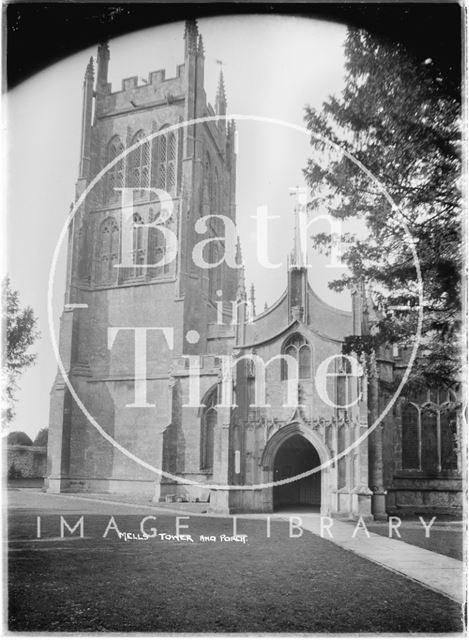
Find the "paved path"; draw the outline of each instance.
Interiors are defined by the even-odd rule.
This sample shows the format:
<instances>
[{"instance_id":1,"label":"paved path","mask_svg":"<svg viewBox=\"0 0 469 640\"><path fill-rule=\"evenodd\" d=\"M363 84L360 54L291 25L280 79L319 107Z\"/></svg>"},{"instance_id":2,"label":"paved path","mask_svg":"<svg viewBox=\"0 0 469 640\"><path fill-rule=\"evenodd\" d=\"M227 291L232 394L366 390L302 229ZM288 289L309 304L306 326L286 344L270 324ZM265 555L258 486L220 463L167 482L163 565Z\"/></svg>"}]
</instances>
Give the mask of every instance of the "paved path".
<instances>
[{"instance_id":1,"label":"paved path","mask_svg":"<svg viewBox=\"0 0 469 640\"><path fill-rule=\"evenodd\" d=\"M327 530L323 530L322 537L341 547L394 572L398 573L458 602L464 602L466 598L464 562L406 543L401 540L386 537L370 532L368 537L362 527L352 538L356 523L334 519L330 531L332 538L328 534ZM46 494L34 489L20 489L9 495L10 509L23 510L57 509L61 512L71 511L92 512L127 513L131 510L166 513L177 515L199 515L203 517L217 517L215 513L196 513L188 508L187 504L158 506L147 504L132 504L120 498L114 499L110 496L100 497L96 494L84 496L64 494ZM298 513L293 511L269 515L273 519L300 518L301 527L315 535L321 536L321 517L317 514ZM266 518L268 514L238 514L237 519L253 519ZM200 511L200 505L189 505ZM328 520L323 520L324 524L328 525Z\"/></svg>"},{"instance_id":2,"label":"paved path","mask_svg":"<svg viewBox=\"0 0 469 640\"><path fill-rule=\"evenodd\" d=\"M328 539L339 546L373 562L416 581L433 590L459 602L464 602L466 598L464 562L404 542L400 540L368 532L369 538L362 526L358 529L356 535L352 537L357 524L334 519L330 531L332 538L328 535L328 531L324 528L322 532L322 538ZM316 535L321 535L321 519L319 515L311 515L300 513L288 512L281 515L287 519L293 516L301 518L301 527ZM324 520L324 524L328 524L328 520Z\"/></svg>"}]
</instances>

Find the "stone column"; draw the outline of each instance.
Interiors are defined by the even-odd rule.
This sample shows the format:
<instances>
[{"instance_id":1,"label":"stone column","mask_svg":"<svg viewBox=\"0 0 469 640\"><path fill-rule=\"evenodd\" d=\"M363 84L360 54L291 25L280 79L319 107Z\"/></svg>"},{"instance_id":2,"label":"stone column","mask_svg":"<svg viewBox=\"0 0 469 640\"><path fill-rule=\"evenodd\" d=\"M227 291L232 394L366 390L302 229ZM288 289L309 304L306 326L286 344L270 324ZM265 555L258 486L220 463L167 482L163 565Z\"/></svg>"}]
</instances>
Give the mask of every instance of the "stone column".
<instances>
[{"instance_id":1,"label":"stone column","mask_svg":"<svg viewBox=\"0 0 469 640\"><path fill-rule=\"evenodd\" d=\"M215 443L213 473L213 484L222 485L229 485L229 436L231 409L228 407L220 407L217 409L218 421L215 437ZM229 513L229 491L225 489L212 489L210 493L210 506L209 511L220 513Z\"/></svg>"},{"instance_id":2,"label":"stone column","mask_svg":"<svg viewBox=\"0 0 469 640\"><path fill-rule=\"evenodd\" d=\"M369 441L369 445L372 467L371 465L370 483L373 494L372 499L372 513L375 519L387 519L386 506L385 501L386 491L384 487L383 469L382 440L382 426L380 423L370 435ZM370 356L369 378L368 385L369 393L368 397L369 403L369 426L375 423L379 416L379 378L375 353L373 350Z\"/></svg>"},{"instance_id":3,"label":"stone column","mask_svg":"<svg viewBox=\"0 0 469 640\"><path fill-rule=\"evenodd\" d=\"M368 486L369 465L368 450L368 442L365 438L357 447L358 463L358 476L355 480L356 483L353 490L352 503L352 517L362 517L366 520L372 520L372 492ZM358 437L362 437L366 432L368 428L368 423L366 417L359 417Z\"/></svg>"},{"instance_id":4,"label":"stone column","mask_svg":"<svg viewBox=\"0 0 469 640\"><path fill-rule=\"evenodd\" d=\"M71 407L71 397L62 375L59 370L56 377L51 393L49 425L48 462L47 478L45 484L46 491L57 494L67 488L69 469L69 450ZM62 315L60 323L59 351L66 374L70 374L72 363L72 340L74 316L74 309L65 309Z\"/></svg>"},{"instance_id":5,"label":"stone column","mask_svg":"<svg viewBox=\"0 0 469 640\"><path fill-rule=\"evenodd\" d=\"M338 459L333 464L333 468L334 474L332 475L330 488L331 490L331 495L333 492L333 503L331 500L331 505L332 513L338 513L339 511L338 479ZM334 418L332 422L332 457L337 456L338 452L338 421Z\"/></svg>"},{"instance_id":6,"label":"stone column","mask_svg":"<svg viewBox=\"0 0 469 640\"><path fill-rule=\"evenodd\" d=\"M347 419L345 422L345 449L349 452L344 456L345 466L345 474L346 482L345 487L347 494L347 505L348 515L352 514L353 507L352 502L352 492L353 488L352 481L352 473L353 455L350 450L353 440L353 434L351 434L352 425L352 421Z\"/></svg>"}]
</instances>

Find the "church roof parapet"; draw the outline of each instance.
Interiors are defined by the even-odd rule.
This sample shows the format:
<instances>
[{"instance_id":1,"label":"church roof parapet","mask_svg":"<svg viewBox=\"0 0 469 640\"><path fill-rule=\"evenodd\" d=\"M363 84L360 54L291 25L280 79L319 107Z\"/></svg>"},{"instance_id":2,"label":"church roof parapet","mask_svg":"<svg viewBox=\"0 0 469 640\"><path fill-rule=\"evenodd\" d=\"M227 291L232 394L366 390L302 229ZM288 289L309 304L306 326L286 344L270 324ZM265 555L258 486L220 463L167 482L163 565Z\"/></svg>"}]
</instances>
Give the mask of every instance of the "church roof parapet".
<instances>
[{"instance_id":1,"label":"church roof parapet","mask_svg":"<svg viewBox=\"0 0 469 640\"><path fill-rule=\"evenodd\" d=\"M342 344L343 340L339 338L328 335L320 331L309 325L306 325L297 320L294 320L285 326L276 333L264 338L259 339L253 342L235 346L236 349L247 349L259 347L259 346L273 342L285 335L294 328L298 328L298 330L306 335L311 334L319 337L324 340L338 344Z\"/></svg>"}]
</instances>

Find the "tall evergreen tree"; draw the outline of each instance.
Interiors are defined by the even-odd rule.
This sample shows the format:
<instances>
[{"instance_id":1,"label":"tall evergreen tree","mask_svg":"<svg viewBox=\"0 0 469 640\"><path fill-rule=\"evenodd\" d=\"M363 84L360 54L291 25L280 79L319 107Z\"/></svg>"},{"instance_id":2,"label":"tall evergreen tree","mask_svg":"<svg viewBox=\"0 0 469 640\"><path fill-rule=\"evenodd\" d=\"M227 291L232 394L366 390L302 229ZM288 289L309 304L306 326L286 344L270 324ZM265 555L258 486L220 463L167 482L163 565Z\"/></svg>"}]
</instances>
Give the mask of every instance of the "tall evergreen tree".
<instances>
[{"instance_id":1,"label":"tall evergreen tree","mask_svg":"<svg viewBox=\"0 0 469 640\"><path fill-rule=\"evenodd\" d=\"M417 274L408 237L402 223L404 219L415 244L423 281L424 315L422 338L418 361L413 373L414 380L434 385L449 385L457 379L460 364L458 335L460 328L462 251L461 234L461 104L431 59L416 61L398 44L379 40L363 30L349 29L345 45L346 67L345 88L340 96L330 98L317 110L307 107L305 117L314 151L305 170L306 179L311 191L311 209L321 207L334 217L344 220L362 219L366 222L367 236L347 232L342 239L343 259L352 272L332 282L330 287L340 290L361 279L373 290L375 299L384 308L384 316L377 328L376 342L396 342L411 345L416 334L418 297ZM338 145L365 166L377 180L372 179L350 159L326 142L325 138ZM326 252L334 240L329 233L315 236L315 245ZM398 214L383 194L381 184L403 214Z\"/></svg>"}]
</instances>

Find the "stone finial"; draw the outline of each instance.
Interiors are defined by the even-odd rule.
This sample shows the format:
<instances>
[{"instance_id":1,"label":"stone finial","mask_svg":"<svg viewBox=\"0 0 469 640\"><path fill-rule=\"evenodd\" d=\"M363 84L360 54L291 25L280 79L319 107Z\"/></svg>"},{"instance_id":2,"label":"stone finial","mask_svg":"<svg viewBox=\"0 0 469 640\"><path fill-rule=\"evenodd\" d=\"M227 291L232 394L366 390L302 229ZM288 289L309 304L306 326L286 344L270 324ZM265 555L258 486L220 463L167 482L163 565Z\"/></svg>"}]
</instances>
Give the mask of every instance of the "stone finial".
<instances>
[{"instance_id":1,"label":"stone finial","mask_svg":"<svg viewBox=\"0 0 469 640\"><path fill-rule=\"evenodd\" d=\"M380 321L384 318L384 315L379 307L375 302L372 295L372 290L369 286L366 298L366 308L368 315L368 320L371 328L376 327Z\"/></svg>"},{"instance_id":2,"label":"stone finial","mask_svg":"<svg viewBox=\"0 0 469 640\"><path fill-rule=\"evenodd\" d=\"M226 115L226 110L227 104L225 91L223 71L221 69L220 72L218 87L215 104L216 110L217 115Z\"/></svg>"},{"instance_id":3,"label":"stone finial","mask_svg":"<svg viewBox=\"0 0 469 640\"><path fill-rule=\"evenodd\" d=\"M359 361L362 367L364 372L367 373L368 365L366 355L364 351L360 352Z\"/></svg>"},{"instance_id":4,"label":"stone finial","mask_svg":"<svg viewBox=\"0 0 469 640\"><path fill-rule=\"evenodd\" d=\"M369 357L369 372L370 378L378 378L378 368L375 351L373 348L372 350Z\"/></svg>"},{"instance_id":5,"label":"stone finial","mask_svg":"<svg viewBox=\"0 0 469 640\"><path fill-rule=\"evenodd\" d=\"M98 45L97 56L97 80L98 86L103 87L107 84L108 78L108 68L109 64L110 56L109 46L107 41L106 41Z\"/></svg>"},{"instance_id":6,"label":"stone finial","mask_svg":"<svg viewBox=\"0 0 469 640\"><path fill-rule=\"evenodd\" d=\"M195 54L197 50L198 30L197 21L195 20L187 20L185 23L185 31L184 35L185 43L185 52L186 54L190 53Z\"/></svg>"},{"instance_id":7,"label":"stone finial","mask_svg":"<svg viewBox=\"0 0 469 640\"><path fill-rule=\"evenodd\" d=\"M351 293L352 309L352 316L353 328L352 333L355 335L362 335L363 331L363 313L362 296L361 296L359 283L355 280L354 280L351 285L350 289Z\"/></svg>"},{"instance_id":8,"label":"stone finial","mask_svg":"<svg viewBox=\"0 0 469 640\"><path fill-rule=\"evenodd\" d=\"M92 56L86 68L83 85L83 111L81 135L81 147L80 152L79 175L80 178L86 178L89 176L91 157L91 134L93 107L94 65Z\"/></svg>"},{"instance_id":9,"label":"stone finial","mask_svg":"<svg viewBox=\"0 0 469 640\"><path fill-rule=\"evenodd\" d=\"M245 271L244 264L239 270L238 280L237 295L237 299L240 300L246 300L246 294L245 275Z\"/></svg>"},{"instance_id":10,"label":"stone finial","mask_svg":"<svg viewBox=\"0 0 469 640\"><path fill-rule=\"evenodd\" d=\"M236 247L235 256L235 260L236 264L240 265L243 263L242 256L242 249L241 245L240 238L241 237L237 236Z\"/></svg>"},{"instance_id":11,"label":"stone finial","mask_svg":"<svg viewBox=\"0 0 469 640\"><path fill-rule=\"evenodd\" d=\"M304 269L307 263L306 249L303 245L300 229L300 213L306 211L306 189L298 186L289 189L290 195L296 197L296 203L294 209L294 221L293 248L289 260L289 265L291 268Z\"/></svg>"},{"instance_id":12,"label":"stone finial","mask_svg":"<svg viewBox=\"0 0 469 640\"><path fill-rule=\"evenodd\" d=\"M198 39L198 41L197 52L199 56L204 57L205 54L204 49L203 39L201 34L199 34Z\"/></svg>"},{"instance_id":13,"label":"stone finial","mask_svg":"<svg viewBox=\"0 0 469 640\"><path fill-rule=\"evenodd\" d=\"M218 95L224 99L226 98L225 93L224 78L223 71L221 68L219 78L217 95Z\"/></svg>"},{"instance_id":14,"label":"stone finial","mask_svg":"<svg viewBox=\"0 0 469 640\"><path fill-rule=\"evenodd\" d=\"M250 292L250 303L253 317L254 316L256 315L255 302L255 288L253 283L251 283Z\"/></svg>"},{"instance_id":15,"label":"stone finial","mask_svg":"<svg viewBox=\"0 0 469 640\"><path fill-rule=\"evenodd\" d=\"M90 57L90 59L86 68L85 75L85 80L89 80L87 79L93 80L94 78L94 64L93 57Z\"/></svg>"},{"instance_id":16,"label":"stone finial","mask_svg":"<svg viewBox=\"0 0 469 640\"><path fill-rule=\"evenodd\" d=\"M236 246L235 261L237 265L241 265L238 271L238 275L237 298L239 300L246 300L245 270L242 257L242 252L240 240L238 235Z\"/></svg>"},{"instance_id":17,"label":"stone finial","mask_svg":"<svg viewBox=\"0 0 469 640\"><path fill-rule=\"evenodd\" d=\"M236 142L236 126L234 120L226 120L226 130L228 143L230 148L233 153L237 153Z\"/></svg>"},{"instance_id":18,"label":"stone finial","mask_svg":"<svg viewBox=\"0 0 469 640\"><path fill-rule=\"evenodd\" d=\"M104 41L98 45L97 56L98 60L98 64L100 59L107 60L111 59L110 58L110 52L109 45L108 41Z\"/></svg>"}]
</instances>

